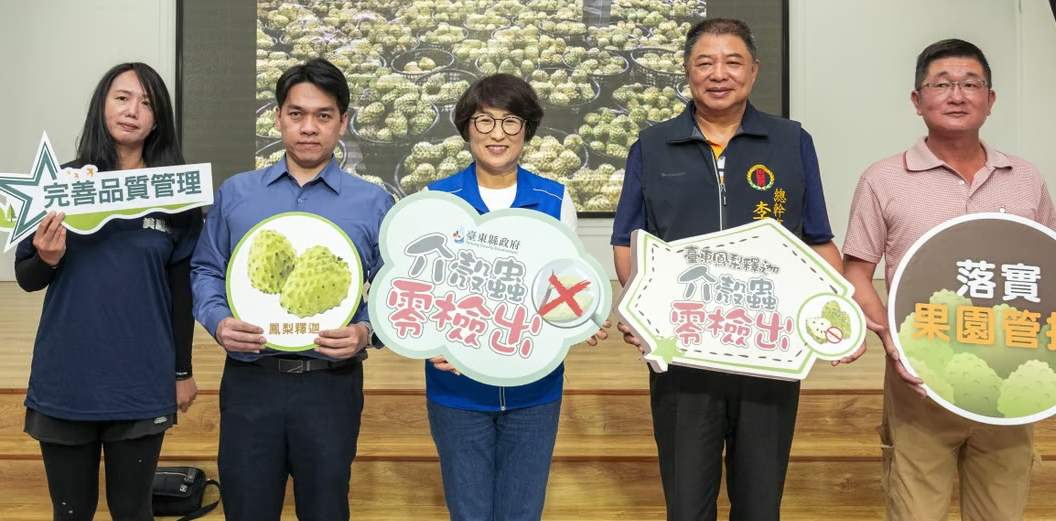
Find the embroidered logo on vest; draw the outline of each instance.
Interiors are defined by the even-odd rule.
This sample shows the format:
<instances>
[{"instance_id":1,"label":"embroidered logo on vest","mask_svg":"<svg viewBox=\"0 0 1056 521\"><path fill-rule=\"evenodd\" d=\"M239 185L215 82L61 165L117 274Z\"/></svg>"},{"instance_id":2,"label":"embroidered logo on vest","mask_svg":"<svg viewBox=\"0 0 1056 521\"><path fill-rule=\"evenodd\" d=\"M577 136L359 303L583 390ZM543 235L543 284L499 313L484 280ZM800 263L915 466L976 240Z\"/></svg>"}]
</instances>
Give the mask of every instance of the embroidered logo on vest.
<instances>
[{"instance_id":1,"label":"embroidered logo on vest","mask_svg":"<svg viewBox=\"0 0 1056 521\"><path fill-rule=\"evenodd\" d=\"M747 176L747 180L752 187L757 190L764 191L769 189L774 185L775 177L772 171L764 165L758 164L749 169Z\"/></svg>"}]
</instances>

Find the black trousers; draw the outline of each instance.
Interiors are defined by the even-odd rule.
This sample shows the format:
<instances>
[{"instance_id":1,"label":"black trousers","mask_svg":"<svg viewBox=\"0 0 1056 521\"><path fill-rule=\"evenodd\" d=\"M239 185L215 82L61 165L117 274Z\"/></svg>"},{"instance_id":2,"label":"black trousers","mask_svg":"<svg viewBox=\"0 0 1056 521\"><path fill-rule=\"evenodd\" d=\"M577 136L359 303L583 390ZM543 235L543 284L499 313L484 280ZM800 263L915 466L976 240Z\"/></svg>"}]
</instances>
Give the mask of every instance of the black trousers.
<instances>
[{"instance_id":1,"label":"black trousers","mask_svg":"<svg viewBox=\"0 0 1056 521\"><path fill-rule=\"evenodd\" d=\"M297 374L280 373L275 369L236 361L228 357L221 383L220 396L220 437L218 465L225 516L228 521L279 521L282 512L288 476L293 476L297 518L303 521L347 521L350 517L348 496L352 462L356 452L363 402L363 367L359 362L337 368Z\"/></svg>"},{"instance_id":2,"label":"black trousers","mask_svg":"<svg viewBox=\"0 0 1056 521\"><path fill-rule=\"evenodd\" d=\"M107 504L113 521L152 521L152 485L164 434L160 433L138 438L104 442L100 441L77 445L68 445L40 441L40 445L53 507L53 520L58 521L90 521L94 518L98 504L100 451L105 459Z\"/></svg>"},{"instance_id":3,"label":"black trousers","mask_svg":"<svg viewBox=\"0 0 1056 521\"><path fill-rule=\"evenodd\" d=\"M725 446L727 494L731 505L730 519L736 521L770 521L779 519L781 501L798 406L800 383L741 376L671 365L667 373L655 373L650 368L650 388L655 440L658 448L660 468L669 521L711 521L717 519L716 501L720 488L723 450Z\"/></svg>"}]
</instances>

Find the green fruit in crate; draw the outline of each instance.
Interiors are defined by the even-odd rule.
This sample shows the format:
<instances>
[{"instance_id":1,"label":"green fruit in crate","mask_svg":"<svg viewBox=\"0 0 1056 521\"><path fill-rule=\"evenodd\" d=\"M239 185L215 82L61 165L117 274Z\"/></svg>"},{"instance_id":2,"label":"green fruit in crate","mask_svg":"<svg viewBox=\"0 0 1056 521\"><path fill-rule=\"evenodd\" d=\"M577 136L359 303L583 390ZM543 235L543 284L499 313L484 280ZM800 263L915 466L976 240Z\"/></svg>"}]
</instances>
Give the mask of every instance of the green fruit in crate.
<instances>
[{"instance_id":1,"label":"green fruit in crate","mask_svg":"<svg viewBox=\"0 0 1056 521\"><path fill-rule=\"evenodd\" d=\"M413 172L413 175L420 178L429 179L435 178L437 170L432 164L428 163L423 163L417 165Z\"/></svg>"},{"instance_id":2,"label":"green fruit in crate","mask_svg":"<svg viewBox=\"0 0 1056 521\"><path fill-rule=\"evenodd\" d=\"M516 75L520 72L510 59L504 59L500 64L498 68L498 73L503 74L509 74Z\"/></svg>"},{"instance_id":3,"label":"green fruit in crate","mask_svg":"<svg viewBox=\"0 0 1056 521\"><path fill-rule=\"evenodd\" d=\"M610 144L606 146L605 151L606 154L613 157L625 157L628 155L629 149L626 147L615 144Z\"/></svg>"},{"instance_id":4,"label":"green fruit in crate","mask_svg":"<svg viewBox=\"0 0 1056 521\"><path fill-rule=\"evenodd\" d=\"M464 142L460 136L453 136L445 139L442 143L443 148L445 153L449 155L457 153L464 150L465 146L465 140Z\"/></svg>"},{"instance_id":5,"label":"green fruit in crate","mask_svg":"<svg viewBox=\"0 0 1056 521\"><path fill-rule=\"evenodd\" d=\"M467 150L460 150L456 155L456 161L461 169L467 167L473 160L472 154Z\"/></svg>"},{"instance_id":6,"label":"green fruit in crate","mask_svg":"<svg viewBox=\"0 0 1056 521\"><path fill-rule=\"evenodd\" d=\"M380 130L375 127L366 127L359 131L359 135L364 138L374 141L380 141L379 136Z\"/></svg>"},{"instance_id":7,"label":"green fruit in crate","mask_svg":"<svg viewBox=\"0 0 1056 521\"><path fill-rule=\"evenodd\" d=\"M401 96L393 102L393 110L398 113L409 117L416 113L418 99L416 95L412 94L406 94Z\"/></svg>"},{"instance_id":8,"label":"green fruit in crate","mask_svg":"<svg viewBox=\"0 0 1056 521\"><path fill-rule=\"evenodd\" d=\"M459 171L458 163L456 162L454 158L449 157L444 159L440 164L437 170L437 173L440 178L444 178L453 175Z\"/></svg>"},{"instance_id":9,"label":"green fruit in crate","mask_svg":"<svg viewBox=\"0 0 1056 521\"><path fill-rule=\"evenodd\" d=\"M413 116L408 123L410 135L420 135L429 129L433 122L433 114L431 112L420 111Z\"/></svg>"},{"instance_id":10,"label":"green fruit in crate","mask_svg":"<svg viewBox=\"0 0 1056 521\"><path fill-rule=\"evenodd\" d=\"M280 305L290 313L302 318L319 314L338 306L347 296L352 279L348 263L336 256L326 246L313 246L297 259L296 264L284 283L280 297Z\"/></svg>"},{"instance_id":11,"label":"green fruit in crate","mask_svg":"<svg viewBox=\"0 0 1056 521\"><path fill-rule=\"evenodd\" d=\"M556 105L569 105L572 101L567 92L554 92L550 97L550 102Z\"/></svg>"},{"instance_id":12,"label":"green fruit in crate","mask_svg":"<svg viewBox=\"0 0 1056 521\"><path fill-rule=\"evenodd\" d=\"M385 125L387 130L389 130L394 138L402 138L408 136L409 127L408 120L404 115L397 113L390 113L385 119Z\"/></svg>"},{"instance_id":13,"label":"green fruit in crate","mask_svg":"<svg viewBox=\"0 0 1056 521\"><path fill-rule=\"evenodd\" d=\"M294 268L296 257L296 252L291 242L279 232L271 230L262 230L254 239L249 252L248 270L251 286L264 293L273 294L280 292L288 276Z\"/></svg>"}]
</instances>

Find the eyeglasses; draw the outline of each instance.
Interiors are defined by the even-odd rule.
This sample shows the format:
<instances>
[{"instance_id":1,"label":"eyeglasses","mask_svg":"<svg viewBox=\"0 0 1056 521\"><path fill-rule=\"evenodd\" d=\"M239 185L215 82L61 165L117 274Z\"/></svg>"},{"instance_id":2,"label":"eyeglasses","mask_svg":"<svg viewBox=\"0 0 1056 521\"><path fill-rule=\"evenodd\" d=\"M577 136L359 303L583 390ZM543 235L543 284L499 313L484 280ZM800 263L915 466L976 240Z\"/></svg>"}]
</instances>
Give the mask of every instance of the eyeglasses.
<instances>
[{"instance_id":1,"label":"eyeglasses","mask_svg":"<svg viewBox=\"0 0 1056 521\"><path fill-rule=\"evenodd\" d=\"M525 121L519 117L513 116L509 116L499 119L486 115L481 115L470 118L478 132L482 134L490 134L494 129L497 122L501 122L501 129L507 135L512 136L517 134L525 127Z\"/></svg>"},{"instance_id":2,"label":"eyeglasses","mask_svg":"<svg viewBox=\"0 0 1056 521\"><path fill-rule=\"evenodd\" d=\"M968 79L957 82L943 81L931 83L926 83L921 85L921 89L927 89L930 91L943 96L951 94L958 85L964 94L969 95L979 94L989 89L986 81L979 79Z\"/></svg>"}]
</instances>

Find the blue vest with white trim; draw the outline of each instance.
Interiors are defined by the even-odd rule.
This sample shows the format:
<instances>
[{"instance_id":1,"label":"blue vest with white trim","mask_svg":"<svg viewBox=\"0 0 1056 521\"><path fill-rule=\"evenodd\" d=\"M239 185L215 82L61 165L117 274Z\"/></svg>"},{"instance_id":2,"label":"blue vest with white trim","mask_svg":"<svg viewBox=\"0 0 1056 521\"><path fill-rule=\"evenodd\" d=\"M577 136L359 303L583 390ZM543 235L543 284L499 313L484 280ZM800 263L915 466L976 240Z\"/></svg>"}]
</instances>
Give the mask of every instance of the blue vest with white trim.
<instances>
[{"instance_id":1,"label":"blue vest with white trim","mask_svg":"<svg viewBox=\"0 0 1056 521\"><path fill-rule=\"evenodd\" d=\"M523 408L549 403L561 399L564 367L560 365L546 377L530 384L512 387L500 387L483 384L464 376L439 370L426 362L426 394L428 399L440 405L458 409L482 411L499 411ZM516 195L511 207L535 210L560 220L565 187L556 181L549 180L518 167ZM481 196L473 163L461 172L428 185L428 190L447 192L460 197L482 214L489 211Z\"/></svg>"}]
</instances>

